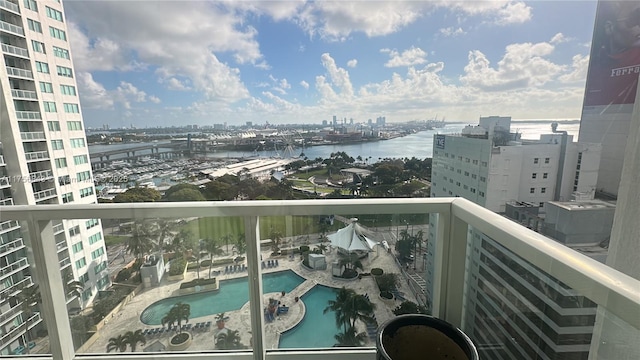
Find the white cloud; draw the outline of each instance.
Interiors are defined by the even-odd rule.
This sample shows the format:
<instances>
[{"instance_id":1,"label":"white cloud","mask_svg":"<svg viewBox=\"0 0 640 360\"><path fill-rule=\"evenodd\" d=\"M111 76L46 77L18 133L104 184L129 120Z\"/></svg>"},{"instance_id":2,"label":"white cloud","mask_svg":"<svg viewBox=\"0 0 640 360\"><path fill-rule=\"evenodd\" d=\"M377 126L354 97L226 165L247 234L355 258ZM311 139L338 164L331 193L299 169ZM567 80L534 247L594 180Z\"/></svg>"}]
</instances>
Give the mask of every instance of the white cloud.
<instances>
[{"instance_id":1,"label":"white cloud","mask_svg":"<svg viewBox=\"0 0 640 360\"><path fill-rule=\"evenodd\" d=\"M460 27L456 28L452 27L446 27L448 28L443 28L439 29L439 33L444 36L447 37L453 37L460 36L466 34L466 32Z\"/></svg>"},{"instance_id":2,"label":"white cloud","mask_svg":"<svg viewBox=\"0 0 640 360\"><path fill-rule=\"evenodd\" d=\"M351 68L355 68L356 67L358 62L357 59L352 59L347 62L347 66Z\"/></svg>"},{"instance_id":3,"label":"white cloud","mask_svg":"<svg viewBox=\"0 0 640 360\"><path fill-rule=\"evenodd\" d=\"M469 62L464 68L465 74L459 77L463 84L487 91L500 91L542 85L550 81L563 70L562 66L543 58L553 52L554 46L545 42L536 44L528 43L507 45L504 57L497 64L496 68L492 67L489 61L483 53L477 50L470 51L468 56Z\"/></svg>"},{"instance_id":4,"label":"white cloud","mask_svg":"<svg viewBox=\"0 0 640 360\"><path fill-rule=\"evenodd\" d=\"M331 57L329 53L324 53L321 57L321 61L323 66L326 70L329 76L331 83L340 89L340 95L349 97L353 96L353 87L350 80L348 71L343 68L337 67L335 60Z\"/></svg>"},{"instance_id":5,"label":"white cloud","mask_svg":"<svg viewBox=\"0 0 640 360\"><path fill-rule=\"evenodd\" d=\"M517 24L526 22L530 20L532 15L531 12L531 8L521 1L516 3L510 3L498 10L498 17L495 21L496 24L501 25Z\"/></svg>"},{"instance_id":6,"label":"white cloud","mask_svg":"<svg viewBox=\"0 0 640 360\"><path fill-rule=\"evenodd\" d=\"M572 83L579 82L583 84L586 80L587 73L589 62L589 56L584 56L579 54L572 57L572 61L571 68L570 66L571 71L559 77L559 80L564 83Z\"/></svg>"},{"instance_id":7,"label":"white cloud","mask_svg":"<svg viewBox=\"0 0 640 360\"><path fill-rule=\"evenodd\" d=\"M569 41L569 39L561 33L558 33L554 35L550 41L551 44L557 44Z\"/></svg>"},{"instance_id":8,"label":"white cloud","mask_svg":"<svg viewBox=\"0 0 640 360\"><path fill-rule=\"evenodd\" d=\"M179 91L183 91L190 90L190 89L185 83L174 77L171 77L163 81L162 80L159 82L164 82L169 90Z\"/></svg>"},{"instance_id":9,"label":"white cloud","mask_svg":"<svg viewBox=\"0 0 640 360\"><path fill-rule=\"evenodd\" d=\"M300 83L300 85L304 88L308 90L309 88L309 83L303 80Z\"/></svg>"},{"instance_id":10,"label":"white cloud","mask_svg":"<svg viewBox=\"0 0 640 360\"><path fill-rule=\"evenodd\" d=\"M388 53L391 59L383 66L387 67L405 67L418 65L423 64L427 62L426 57L427 55L421 48L412 47L411 48L400 53L396 50L386 49L379 50L384 53Z\"/></svg>"},{"instance_id":11,"label":"white cloud","mask_svg":"<svg viewBox=\"0 0 640 360\"><path fill-rule=\"evenodd\" d=\"M150 102L157 104L161 103L161 101L158 97L150 95L148 98Z\"/></svg>"},{"instance_id":12,"label":"white cloud","mask_svg":"<svg viewBox=\"0 0 640 360\"><path fill-rule=\"evenodd\" d=\"M104 86L94 80L92 75L90 73L80 71L76 73L77 83L79 87L79 91L78 92L82 101L83 107L90 109L112 109L114 105L114 101L112 97L104 87Z\"/></svg>"}]
</instances>

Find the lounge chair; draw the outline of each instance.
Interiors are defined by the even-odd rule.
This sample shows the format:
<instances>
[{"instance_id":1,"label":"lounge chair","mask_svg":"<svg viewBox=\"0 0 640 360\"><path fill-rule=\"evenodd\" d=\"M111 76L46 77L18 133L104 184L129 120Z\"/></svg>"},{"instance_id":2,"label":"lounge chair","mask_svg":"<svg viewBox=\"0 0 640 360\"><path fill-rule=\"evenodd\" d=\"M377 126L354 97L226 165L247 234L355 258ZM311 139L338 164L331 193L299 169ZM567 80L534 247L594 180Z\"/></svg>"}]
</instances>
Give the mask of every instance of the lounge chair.
<instances>
[{"instance_id":1,"label":"lounge chair","mask_svg":"<svg viewBox=\"0 0 640 360\"><path fill-rule=\"evenodd\" d=\"M276 258L275 263L276 268L278 266L279 266L278 260Z\"/></svg>"},{"instance_id":2,"label":"lounge chair","mask_svg":"<svg viewBox=\"0 0 640 360\"><path fill-rule=\"evenodd\" d=\"M36 345L37 344L33 341L32 341L28 343L28 347L29 349L33 349Z\"/></svg>"},{"instance_id":3,"label":"lounge chair","mask_svg":"<svg viewBox=\"0 0 640 360\"><path fill-rule=\"evenodd\" d=\"M284 314L288 313L289 307L284 306L280 306L279 308L278 306L277 313L280 314Z\"/></svg>"},{"instance_id":4,"label":"lounge chair","mask_svg":"<svg viewBox=\"0 0 640 360\"><path fill-rule=\"evenodd\" d=\"M224 272L225 274L228 273L229 269L228 265L227 267L226 265L225 268Z\"/></svg>"},{"instance_id":5,"label":"lounge chair","mask_svg":"<svg viewBox=\"0 0 640 360\"><path fill-rule=\"evenodd\" d=\"M25 347L21 345L17 347L13 352L14 355L22 355L24 353L25 349Z\"/></svg>"},{"instance_id":6,"label":"lounge chair","mask_svg":"<svg viewBox=\"0 0 640 360\"><path fill-rule=\"evenodd\" d=\"M206 330L207 329L210 328L212 323L211 321L207 321L205 325Z\"/></svg>"}]
</instances>

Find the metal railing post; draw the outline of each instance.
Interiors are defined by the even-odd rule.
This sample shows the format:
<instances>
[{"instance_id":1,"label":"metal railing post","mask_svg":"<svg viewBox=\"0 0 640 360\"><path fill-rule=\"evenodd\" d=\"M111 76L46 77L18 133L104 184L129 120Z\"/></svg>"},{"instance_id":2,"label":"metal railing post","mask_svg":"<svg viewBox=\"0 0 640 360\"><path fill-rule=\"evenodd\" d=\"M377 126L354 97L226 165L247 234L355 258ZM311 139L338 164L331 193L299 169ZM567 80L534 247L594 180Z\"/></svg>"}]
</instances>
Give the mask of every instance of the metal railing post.
<instances>
[{"instance_id":1,"label":"metal railing post","mask_svg":"<svg viewBox=\"0 0 640 360\"><path fill-rule=\"evenodd\" d=\"M265 345L262 302L263 304L263 289L261 271L260 235L259 232L259 217L255 216L244 216L245 239L247 243L247 254L248 276L250 311L253 347L253 358L256 360L263 360L266 353Z\"/></svg>"}]
</instances>

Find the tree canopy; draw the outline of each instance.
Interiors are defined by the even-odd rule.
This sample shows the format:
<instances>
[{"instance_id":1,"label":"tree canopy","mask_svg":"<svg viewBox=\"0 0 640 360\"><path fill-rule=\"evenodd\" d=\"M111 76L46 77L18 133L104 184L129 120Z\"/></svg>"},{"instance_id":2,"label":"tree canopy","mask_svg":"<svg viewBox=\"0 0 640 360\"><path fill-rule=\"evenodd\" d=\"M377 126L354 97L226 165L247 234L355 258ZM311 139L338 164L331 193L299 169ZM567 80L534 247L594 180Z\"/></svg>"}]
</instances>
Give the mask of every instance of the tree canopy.
<instances>
[{"instance_id":1,"label":"tree canopy","mask_svg":"<svg viewBox=\"0 0 640 360\"><path fill-rule=\"evenodd\" d=\"M115 203L123 203L146 202L152 202L159 201L161 198L160 192L154 189L143 187L135 187L127 190L124 193L116 195L113 201Z\"/></svg>"}]
</instances>

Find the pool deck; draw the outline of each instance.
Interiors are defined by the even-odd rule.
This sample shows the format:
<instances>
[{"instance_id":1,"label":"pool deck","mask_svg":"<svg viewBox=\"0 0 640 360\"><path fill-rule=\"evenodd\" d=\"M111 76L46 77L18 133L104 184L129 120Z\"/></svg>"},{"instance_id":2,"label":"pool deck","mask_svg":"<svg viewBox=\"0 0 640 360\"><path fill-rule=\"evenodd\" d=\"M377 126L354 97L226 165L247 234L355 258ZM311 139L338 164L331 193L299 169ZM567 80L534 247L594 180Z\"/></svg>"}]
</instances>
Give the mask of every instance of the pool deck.
<instances>
[{"instance_id":1,"label":"pool deck","mask_svg":"<svg viewBox=\"0 0 640 360\"><path fill-rule=\"evenodd\" d=\"M267 349L276 349L282 333L296 326L304 317L305 307L302 301L295 302L295 296L300 297L317 284L338 288L345 286L361 294L368 294L371 300L376 306L375 314L379 325L395 315L391 312L402 301L396 300L384 302L379 297L376 283L371 276L352 281L335 280L331 275L330 264L338 258L334 249L326 253L328 270L309 271L301 266L300 255L293 258L277 257L280 266L262 269L263 273L291 270L307 280L283 297L278 293L265 294L263 303L265 307L270 297L278 300L289 307L288 313L277 316L275 321L265 323L265 344ZM86 353L104 353L109 339L133 330L158 327L146 325L140 321L140 314L150 305L158 300L172 296L182 282L196 278L196 271L189 271L183 281L168 282L164 278L160 286L143 290L116 314L105 320L105 324L100 330L94 343L87 349ZM215 337L220 331L215 324L215 314L208 316L188 319L190 324L211 321L212 325L208 331L192 331L193 341L186 351L215 350ZM242 343L248 347L251 339L251 327L248 302L239 310L224 313L229 317L225 324L226 329L239 331ZM401 274L392 254L386 252L381 249L371 253L369 257L362 260L364 272L369 272L374 267L382 268L387 273ZM173 334L163 334L148 338L145 346L138 346L137 351L142 351L146 347L157 341L166 346ZM401 280L398 284L398 290L404 293L407 300L416 301L406 282ZM247 276L246 271L215 276L219 281ZM270 259L270 251L262 252L264 260ZM357 326L359 331L365 331L365 325L359 322ZM366 346L376 346L373 340L369 339ZM201 277L207 277L207 271L201 271ZM224 267L215 269L224 271ZM223 285L220 291L225 291ZM313 244L309 247L314 248Z\"/></svg>"}]
</instances>

